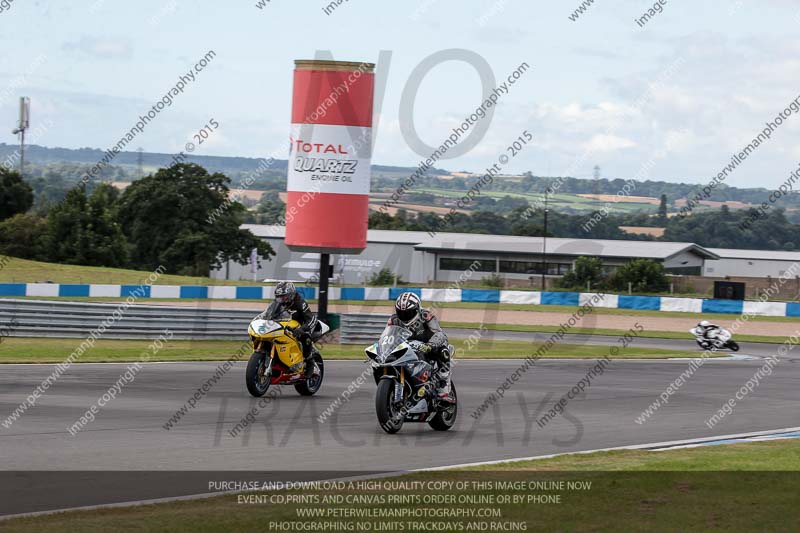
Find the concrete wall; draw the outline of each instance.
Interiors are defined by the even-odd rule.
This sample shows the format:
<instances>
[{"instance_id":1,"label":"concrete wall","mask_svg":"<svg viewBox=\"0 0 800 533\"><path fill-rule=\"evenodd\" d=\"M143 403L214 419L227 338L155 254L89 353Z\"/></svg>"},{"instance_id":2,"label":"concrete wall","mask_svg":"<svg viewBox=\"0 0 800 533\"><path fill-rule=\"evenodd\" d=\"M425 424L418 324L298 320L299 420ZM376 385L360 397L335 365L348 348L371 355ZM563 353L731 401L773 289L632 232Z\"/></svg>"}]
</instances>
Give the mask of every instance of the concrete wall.
<instances>
[{"instance_id":1,"label":"concrete wall","mask_svg":"<svg viewBox=\"0 0 800 533\"><path fill-rule=\"evenodd\" d=\"M718 260L710 260L706 261L703 273L704 276L717 277L733 276L763 278L768 276L777 277L781 275L790 268L796 262L785 260L769 260L725 258Z\"/></svg>"}]
</instances>

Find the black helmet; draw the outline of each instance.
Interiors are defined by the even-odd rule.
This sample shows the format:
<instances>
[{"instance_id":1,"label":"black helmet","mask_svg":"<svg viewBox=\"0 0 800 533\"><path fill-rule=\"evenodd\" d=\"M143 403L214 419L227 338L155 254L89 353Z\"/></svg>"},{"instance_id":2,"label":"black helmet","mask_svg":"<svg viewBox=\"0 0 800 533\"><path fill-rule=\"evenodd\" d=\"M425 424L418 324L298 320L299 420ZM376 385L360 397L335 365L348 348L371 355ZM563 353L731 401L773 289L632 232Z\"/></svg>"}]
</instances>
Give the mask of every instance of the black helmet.
<instances>
[{"instance_id":1,"label":"black helmet","mask_svg":"<svg viewBox=\"0 0 800 533\"><path fill-rule=\"evenodd\" d=\"M293 300L297 292L295 285L290 281L282 281L277 284L275 288L275 300L282 304L287 304Z\"/></svg>"},{"instance_id":2,"label":"black helmet","mask_svg":"<svg viewBox=\"0 0 800 533\"><path fill-rule=\"evenodd\" d=\"M404 292L395 300L395 312L400 321L407 326L419 318L421 309L421 300L414 292Z\"/></svg>"}]
</instances>

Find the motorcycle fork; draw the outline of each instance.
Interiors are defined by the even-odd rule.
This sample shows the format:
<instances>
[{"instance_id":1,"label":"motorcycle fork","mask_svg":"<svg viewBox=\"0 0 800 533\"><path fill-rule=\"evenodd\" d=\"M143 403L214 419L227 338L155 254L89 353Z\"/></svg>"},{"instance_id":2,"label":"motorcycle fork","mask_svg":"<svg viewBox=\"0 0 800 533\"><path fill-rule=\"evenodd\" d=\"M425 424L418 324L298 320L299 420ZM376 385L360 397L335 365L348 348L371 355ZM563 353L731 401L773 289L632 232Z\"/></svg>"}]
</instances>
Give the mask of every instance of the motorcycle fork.
<instances>
[{"instance_id":1,"label":"motorcycle fork","mask_svg":"<svg viewBox=\"0 0 800 533\"><path fill-rule=\"evenodd\" d=\"M394 392L394 403L399 403L403 400L404 382L404 369L400 367L400 373L399 375L400 379L398 384L396 384Z\"/></svg>"},{"instance_id":2,"label":"motorcycle fork","mask_svg":"<svg viewBox=\"0 0 800 533\"><path fill-rule=\"evenodd\" d=\"M276 349L274 343L272 343L269 355L269 358L265 365L264 370L264 374L267 375L268 379L272 379L272 368Z\"/></svg>"}]
</instances>

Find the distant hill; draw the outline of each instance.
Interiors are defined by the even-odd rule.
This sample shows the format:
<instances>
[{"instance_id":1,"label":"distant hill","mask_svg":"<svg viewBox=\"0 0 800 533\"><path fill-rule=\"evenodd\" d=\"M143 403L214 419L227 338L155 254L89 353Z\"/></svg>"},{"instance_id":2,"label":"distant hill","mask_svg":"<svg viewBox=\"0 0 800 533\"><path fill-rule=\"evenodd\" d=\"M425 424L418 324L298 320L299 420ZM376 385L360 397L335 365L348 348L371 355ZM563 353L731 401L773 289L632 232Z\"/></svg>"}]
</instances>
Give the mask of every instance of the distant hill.
<instances>
[{"instance_id":1,"label":"distant hill","mask_svg":"<svg viewBox=\"0 0 800 533\"><path fill-rule=\"evenodd\" d=\"M566 177L560 180L559 194L570 197L569 202L586 205L562 206L568 211L598 210L605 202L612 201L618 210L649 210L648 203L656 204L662 194L666 194L670 211L681 205L686 197L694 195L702 186L696 183L680 183L652 180L637 182L632 188L625 179L593 179ZM25 178L50 182L58 176L68 183L76 182L85 170L103 158L106 152L93 148L67 149L29 145L26 149L26 161L31 164ZM480 176L462 169L452 172L440 169L431 169L426 177L417 180L413 192L429 192L442 198L466 191ZM498 176L492 184L482 191L498 199L506 195L527 198L532 195L539 196L553 183L554 177L543 177L525 173L517 176ZM190 155L185 160L199 164L211 172L221 172L230 177L235 184L258 169L263 160L258 158L226 156ZM770 192L765 188L738 188L720 184L705 204L703 208L717 208L724 201L731 208L740 208L760 204ZM112 164L99 174L99 180L127 182L141 177L138 168L140 154L134 150L118 153ZM372 192L390 192L418 169L413 167L373 165ZM285 188L287 160L275 160L268 170L262 171L249 188L263 190ZM172 165L174 154L141 152L143 174L149 174L158 168ZM791 194L780 199L776 206L796 210L800 205L800 194ZM0 143L0 161L13 154L18 146ZM647 198L640 207L629 202L635 201L642 202L641 198ZM622 190L628 191L626 195L618 196Z\"/></svg>"},{"instance_id":2,"label":"distant hill","mask_svg":"<svg viewBox=\"0 0 800 533\"><path fill-rule=\"evenodd\" d=\"M70 149L66 148L52 148L35 145L26 145L25 157L27 162L44 165L51 163L65 162L89 165L93 165L104 157L105 152L99 149L91 148ZM220 172L228 174L234 174L252 172L256 170L261 162L260 158L225 156L190 155L185 159L189 162L199 164L211 172ZM141 152L143 168L157 168L169 166L173 161L174 154ZM123 151L114 158L113 165L117 166L138 167L140 152ZM374 171L390 173L407 174L414 172L416 168L378 165L372 165ZM17 151L19 145L13 144L0 143L0 162ZM276 159L270 168L285 174L287 170L287 160ZM448 172L438 169L431 172L438 174L448 174Z\"/></svg>"}]
</instances>

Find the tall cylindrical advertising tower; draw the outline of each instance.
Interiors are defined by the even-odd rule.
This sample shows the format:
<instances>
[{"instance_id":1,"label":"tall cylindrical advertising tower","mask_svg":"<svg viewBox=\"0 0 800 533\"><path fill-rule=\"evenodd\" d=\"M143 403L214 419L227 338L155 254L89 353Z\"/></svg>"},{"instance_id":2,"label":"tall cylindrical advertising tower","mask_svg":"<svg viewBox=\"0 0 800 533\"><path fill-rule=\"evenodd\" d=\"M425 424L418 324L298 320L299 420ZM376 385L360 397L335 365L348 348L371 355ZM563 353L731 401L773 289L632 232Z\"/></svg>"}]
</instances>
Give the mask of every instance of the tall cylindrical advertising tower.
<instances>
[{"instance_id":1,"label":"tall cylindrical advertising tower","mask_svg":"<svg viewBox=\"0 0 800 533\"><path fill-rule=\"evenodd\" d=\"M374 79L374 64L368 63L298 59L295 63L288 172L285 243L291 250L327 253L357 253L366 248L366 242L369 205Z\"/></svg>"}]
</instances>

